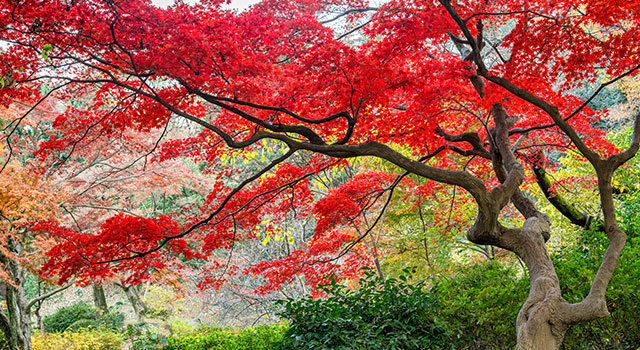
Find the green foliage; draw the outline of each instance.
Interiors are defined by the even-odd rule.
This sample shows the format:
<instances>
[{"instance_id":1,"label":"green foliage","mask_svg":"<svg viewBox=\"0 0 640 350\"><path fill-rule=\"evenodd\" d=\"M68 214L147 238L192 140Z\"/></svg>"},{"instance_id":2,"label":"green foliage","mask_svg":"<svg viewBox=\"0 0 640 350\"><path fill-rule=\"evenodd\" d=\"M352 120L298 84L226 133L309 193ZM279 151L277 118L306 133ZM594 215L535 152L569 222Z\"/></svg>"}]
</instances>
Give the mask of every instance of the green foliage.
<instances>
[{"instance_id":1,"label":"green foliage","mask_svg":"<svg viewBox=\"0 0 640 350\"><path fill-rule=\"evenodd\" d=\"M516 345L515 323L517 314L528 293L528 281L526 277L519 278L516 270L504 264L494 260L490 260L459 270L455 279L445 279L430 290L437 303L437 317L451 335L457 349L508 349Z\"/></svg>"},{"instance_id":2,"label":"green foliage","mask_svg":"<svg viewBox=\"0 0 640 350\"><path fill-rule=\"evenodd\" d=\"M278 348L288 326L278 324L270 326L261 326L233 331L234 330L223 330L215 328L200 328L194 334L186 335L178 335L169 337L168 341L169 343L165 350L243 350L247 349L258 350L270 350Z\"/></svg>"},{"instance_id":3,"label":"green foliage","mask_svg":"<svg viewBox=\"0 0 640 350\"><path fill-rule=\"evenodd\" d=\"M150 350L160 348L167 344L167 337L160 334L154 329L147 326L143 323L132 325L128 325L125 334L131 342L131 350Z\"/></svg>"},{"instance_id":4,"label":"green foliage","mask_svg":"<svg viewBox=\"0 0 640 350\"><path fill-rule=\"evenodd\" d=\"M450 348L446 331L435 321L432 311L433 299L424 286L408 284L406 275L383 282L376 278L373 273L367 272L358 289L352 291L334 281L322 287L327 294L325 299L315 299L289 300L283 303L284 308L280 315L290 321L290 327L283 341L283 349L421 349Z\"/></svg>"},{"instance_id":5,"label":"green foliage","mask_svg":"<svg viewBox=\"0 0 640 350\"><path fill-rule=\"evenodd\" d=\"M85 319L94 319L96 316L96 312L94 308L82 302L58 309L54 314L44 317L43 321L46 332L62 332L77 321Z\"/></svg>"},{"instance_id":6,"label":"green foliage","mask_svg":"<svg viewBox=\"0 0 640 350\"><path fill-rule=\"evenodd\" d=\"M124 315L120 313L109 313L101 314L93 307L82 302L58 309L54 314L47 316L43 319L44 327L47 332L62 332L68 330L78 330L84 328L102 328L115 330L123 325Z\"/></svg>"},{"instance_id":7,"label":"green foliage","mask_svg":"<svg viewBox=\"0 0 640 350\"><path fill-rule=\"evenodd\" d=\"M0 350L9 350L9 347L1 331L0 333Z\"/></svg>"},{"instance_id":8,"label":"green foliage","mask_svg":"<svg viewBox=\"0 0 640 350\"><path fill-rule=\"evenodd\" d=\"M570 328L565 337L563 349L567 350L590 349L610 349L614 350L631 349L636 349L640 341L640 324L637 320L640 309L638 302L640 298L640 286L638 282L640 278L640 237L630 237L620 259L620 264L609 286L607 293L607 303L611 316L587 323L579 323ZM570 302L576 302L587 294L607 244L605 235L600 232L587 232L578 244L563 250L563 254L556 259L555 264L561 266L558 272L565 298Z\"/></svg>"}]
</instances>

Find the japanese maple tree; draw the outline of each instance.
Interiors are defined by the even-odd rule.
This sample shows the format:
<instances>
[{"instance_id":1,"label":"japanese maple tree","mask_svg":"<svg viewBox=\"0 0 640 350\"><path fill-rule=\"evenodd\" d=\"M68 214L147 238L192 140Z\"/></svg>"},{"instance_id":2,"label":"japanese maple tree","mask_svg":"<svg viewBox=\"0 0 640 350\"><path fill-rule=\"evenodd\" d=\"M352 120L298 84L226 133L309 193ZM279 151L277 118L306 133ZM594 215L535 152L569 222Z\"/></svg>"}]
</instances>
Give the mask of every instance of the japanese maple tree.
<instances>
[{"instance_id":1,"label":"japanese maple tree","mask_svg":"<svg viewBox=\"0 0 640 350\"><path fill-rule=\"evenodd\" d=\"M97 234L85 235L53 225L49 228L67 241L53 250L49 271L66 279L77 273L104 275L123 270L134 271L133 277L142 279L149 264L161 266L169 254L193 257L232 247L235 241L254 238L253 230L267 210L312 212L308 179L336 159L372 156L388 161L407 173L466 190L477 204L477 216L466 235L471 242L503 248L521 257L528 269L532 289L517 318L518 349L558 349L569 325L608 316L605 294L627 237L617 224L611 184L615 170L636 155L640 142L640 120L636 117L628 150L620 150L609 144L594 124L608 112L591 110L588 103L603 90L626 76L635 75L640 65L640 3L633 1L449 1L390 1L376 8L362 1L266 0L241 13L221 8L223 1L205 0L192 6L180 2L163 10L143 0L55 0L2 0L0 10L3 78L2 101L74 97L85 89L97 89L90 99L57 117L56 126L65 132L52 134L41 150L74 151L74 145L96 134L95 140L128 129L145 132L165 126L171 118L184 118L204 129L197 137L167 143L166 157L192 156L216 172L215 161L231 148L253 152L276 142L280 148L232 189L223 181L227 167L199 213L183 218L164 216L149 218L121 215L107 221ZM603 228L610 242L588 296L576 304L562 299L559 282L545 244L551 235L549 219L522 190L528 163L539 169L549 164L549 152L573 150L595 169L600 197ZM302 267L340 262L323 257L323 252L335 252L342 260L350 257L339 249L355 246L370 230L355 238L350 230L319 230L312 239L320 244L293 251L288 261L302 261ZM318 206L318 223L340 224L339 218L331 218L331 202ZM521 216L521 223L506 225L501 216L511 202ZM315 153L313 164L298 167L290 160L303 151ZM586 83L602 83L590 96L579 98L572 91ZM380 189L388 191L400 184L403 173ZM565 204L557 206L567 217L574 214ZM336 205L354 205L332 194ZM358 190L357 182L344 190ZM203 244L196 248L190 242L199 240Z\"/></svg>"},{"instance_id":2,"label":"japanese maple tree","mask_svg":"<svg viewBox=\"0 0 640 350\"><path fill-rule=\"evenodd\" d=\"M57 243L53 237L28 231L29 224L39 220L50 220L55 218L58 202L64 197L60 190L56 195L54 186L32 170L13 160L5 166L0 176L0 283L3 290L2 297L3 306L0 312L0 331L6 344L12 348L30 348L31 323L31 308L39 302L69 287L64 286L30 299L26 294L25 285L28 273L35 274L46 259L45 252Z\"/></svg>"}]
</instances>

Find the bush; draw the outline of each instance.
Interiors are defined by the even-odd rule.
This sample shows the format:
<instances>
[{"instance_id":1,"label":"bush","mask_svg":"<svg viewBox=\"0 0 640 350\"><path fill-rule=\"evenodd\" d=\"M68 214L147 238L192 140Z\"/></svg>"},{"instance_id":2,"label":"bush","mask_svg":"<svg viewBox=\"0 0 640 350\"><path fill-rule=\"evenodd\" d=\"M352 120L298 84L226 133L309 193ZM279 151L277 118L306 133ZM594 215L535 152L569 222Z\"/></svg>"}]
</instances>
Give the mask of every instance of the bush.
<instances>
[{"instance_id":1,"label":"bush","mask_svg":"<svg viewBox=\"0 0 640 350\"><path fill-rule=\"evenodd\" d=\"M124 325L124 321L125 317L123 313L119 312L115 312L111 311L106 313L99 314L98 320L98 327L114 330L118 330Z\"/></svg>"},{"instance_id":2,"label":"bush","mask_svg":"<svg viewBox=\"0 0 640 350\"><path fill-rule=\"evenodd\" d=\"M76 330L84 328L102 328L115 330L123 325L124 317L123 313L110 313L100 314L95 308L81 302L76 304L58 309L54 314L44 317L43 321L44 327L47 332L62 332L68 330Z\"/></svg>"},{"instance_id":3,"label":"bush","mask_svg":"<svg viewBox=\"0 0 640 350\"><path fill-rule=\"evenodd\" d=\"M42 333L38 332L33 334L32 339L32 350L120 350L123 339L120 335L110 331L100 330L83 330L76 332L54 333Z\"/></svg>"},{"instance_id":4,"label":"bush","mask_svg":"<svg viewBox=\"0 0 640 350\"><path fill-rule=\"evenodd\" d=\"M131 350L149 350L161 348L167 344L167 337L164 336L158 333L154 327L149 327L145 322L132 325L128 325L125 333L131 344Z\"/></svg>"},{"instance_id":5,"label":"bush","mask_svg":"<svg viewBox=\"0 0 640 350\"><path fill-rule=\"evenodd\" d=\"M278 324L270 326L260 326L238 330L222 330L214 328L199 328L200 331L194 334L182 336L177 335L169 337L168 342L168 346L163 349L168 350L243 350L247 349L256 350L273 350L279 348L279 344L282 340L287 328L285 325Z\"/></svg>"},{"instance_id":6,"label":"bush","mask_svg":"<svg viewBox=\"0 0 640 350\"><path fill-rule=\"evenodd\" d=\"M142 299L146 306L145 313L146 316L152 318L157 318L166 319L175 314L179 313L182 308L182 299L178 298L176 294L172 289L154 285L149 285L145 294L145 295Z\"/></svg>"},{"instance_id":7,"label":"bush","mask_svg":"<svg viewBox=\"0 0 640 350\"><path fill-rule=\"evenodd\" d=\"M54 314L44 317L43 321L44 327L47 332L63 332L70 326L80 320L93 319L97 318L96 312L94 308L82 302L58 309Z\"/></svg>"},{"instance_id":8,"label":"bush","mask_svg":"<svg viewBox=\"0 0 640 350\"><path fill-rule=\"evenodd\" d=\"M366 277L362 280L358 289L353 291L347 289L343 286L334 282L321 287L328 295L323 299L286 300L281 316L290 321L290 327L283 340L282 349L451 349L453 345L448 342L449 336L441 325L435 320L432 310L434 301L423 286L409 284L405 275L382 282L372 273L366 271Z\"/></svg>"},{"instance_id":9,"label":"bush","mask_svg":"<svg viewBox=\"0 0 640 350\"><path fill-rule=\"evenodd\" d=\"M517 315L528 294L528 277L518 278L515 270L497 261L491 260L460 270L455 279L444 280L435 286L431 291L437 304L436 315L452 336L452 341L457 344L456 349L511 349L516 343L515 323Z\"/></svg>"},{"instance_id":10,"label":"bush","mask_svg":"<svg viewBox=\"0 0 640 350\"><path fill-rule=\"evenodd\" d=\"M640 312L640 287L637 283L640 279L640 237L630 237L620 259L620 264L610 283L607 293L607 305L612 315L608 317L587 323L580 323L571 327L566 334L562 349L568 350L589 349L606 349L616 350L637 349L640 342L640 324L637 317ZM575 302L582 299L589 291L590 285L596 272L607 243L605 233L587 233L579 244L564 250L556 262L562 266L559 275L564 297L570 302Z\"/></svg>"},{"instance_id":11,"label":"bush","mask_svg":"<svg viewBox=\"0 0 640 350\"><path fill-rule=\"evenodd\" d=\"M1 331L0 333L0 350L9 350L8 344L7 343Z\"/></svg>"}]
</instances>

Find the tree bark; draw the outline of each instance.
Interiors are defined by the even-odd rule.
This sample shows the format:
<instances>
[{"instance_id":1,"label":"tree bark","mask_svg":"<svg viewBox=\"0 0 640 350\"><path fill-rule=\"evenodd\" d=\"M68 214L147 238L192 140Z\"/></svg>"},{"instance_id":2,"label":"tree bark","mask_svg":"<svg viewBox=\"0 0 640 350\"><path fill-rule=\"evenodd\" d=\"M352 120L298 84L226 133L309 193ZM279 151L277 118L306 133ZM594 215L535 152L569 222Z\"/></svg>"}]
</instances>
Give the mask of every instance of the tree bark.
<instances>
[{"instance_id":1,"label":"tree bark","mask_svg":"<svg viewBox=\"0 0 640 350\"><path fill-rule=\"evenodd\" d=\"M517 350L552 350L559 349L568 326L562 319L558 311L561 305L566 303L562 297L558 278L546 248L543 235L540 230L525 223L526 229L522 233L526 238L521 240L515 248L515 252L525 263L529 270L530 286L530 292L517 317L516 323L517 337Z\"/></svg>"},{"instance_id":2,"label":"tree bark","mask_svg":"<svg viewBox=\"0 0 640 350\"><path fill-rule=\"evenodd\" d=\"M10 333L8 342L10 349L31 350L31 321L30 312L27 307L28 303L24 290L22 286L23 281L20 281L19 288L8 285L6 298L7 306L7 310L10 328ZM24 278L24 271L22 274Z\"/></svg>"},{"instance_id":3,"label":"tree bark","mask_svg":"<svg viewBox=\"0 0 640 350\"><path fill-rule=\"evenodd\" d=\"M24 286L26 278L26 271L19 263L0 254L0 260L4 265L14 285L7 283L5 295L6 313L0 310L0 327L10 350L31 350L31 318L30 309L31 305L26 297ZM11 251L15 252L19 254L22 250L22 244L18 242L10 240L7 248Z\"/></svg>"},{"instance_id":4,"label":"tree bark","mask_svg":"<svg viewBox=\"0 0 640 350\"><path fill-rule=\"evenodd\" d=\"M94 304L99 311L104 314L108 312L108 307L104 290L104 287L100 284L96 284L92 286L93 292L93 296Z\"/></svg>"},{"instance_id":5,"label":"tree bark","mask_svg":"<svg viewBox=\"0 0 640 350\"><path fill-rule=\"evenodd\" d=\"M136 316L137 322L144 322L144 312L146 311L146 307L139 294L138 286L119 284L117 284L124 292L132 307Z\"/></svg>"}]
</instances>

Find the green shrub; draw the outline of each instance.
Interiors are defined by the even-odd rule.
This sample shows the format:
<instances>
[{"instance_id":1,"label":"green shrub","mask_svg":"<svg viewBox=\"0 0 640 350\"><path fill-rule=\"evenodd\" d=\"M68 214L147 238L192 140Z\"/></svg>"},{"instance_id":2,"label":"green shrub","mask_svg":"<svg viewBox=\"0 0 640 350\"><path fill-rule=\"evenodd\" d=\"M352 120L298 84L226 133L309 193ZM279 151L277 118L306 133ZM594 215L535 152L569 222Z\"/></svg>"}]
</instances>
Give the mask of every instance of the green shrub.
<instances>
[{"instance_id":1,"label":"green shrub","mask_svg":"<svg viewBox=\"0 0 640 350\"><path fill-rule=\"evenodd\" d=\"M498 261L490 260L460 270L455 279L443 280L430 291L437 303L436 314L441 323L446 327L458 349L511 349L516 343L515 323L517 315L528 294L528 277L518 278L515 270Z\"/></svg>"},{"instance_id":2,"label":"green shrub","mask_svg":"<svg viewBox=\"0 0 640 350\"><path fill-rule=\"evenodd\" d=\"M568 350L589 349L599 349L616 350L637 349L640 342L640 323L637 318L640 313L640 286L638 282L640 278L640 237L630 237L620 259L620 264L610 283L606 296L608 309L612 314L608 317L586 323L580 323L571 327L566 334L562 349ZM581 243L564 250L562 255L556 259L556 266L561 264L562 268L558 271L564 296L570 303L581 300L588 292L607 244L606 237L603 233L586 233Z\"/></svg>"},{"instance_id":3,"label":"green shrub","mask_svg":"<svg viewBox=\"0 0 640 350\"><path fill-rule=\"evenodd\" d=\"M425 349L449 349L453 347L448 341L449 337L444 328L435 321L432 311L433 299L423 286L409 284L405 276L381 282L373 273L367 272L358 289L352 291L334 282L322 287L327 294L327 298L317 299L287 300L280 315L289 320L290 327L283 341L283 349Z\"/></svg>"},{"instance_id":4,"label":"green shrub","mask_svg":"<svg viewBox=\"0 0 640 350\"><path fill-rule=\"evenodd\" d=\"M283 336L287 329L285 325L278 324L270 326L260 326L238 330L222 330L215 328L199 328L199 332L194 334L181 336L179 335L169 337L168 344L164 349L167 350L244 350L248 349L255 350L271 350L278 349Z\"/></svg>"},{"instance_id":5,"label":"green shrub","mask_svg":"<svg viewBox=\"0 0 640 350\"><path fill-rule=\"evenodd\" d=\"M123 325L124 317L123 313L109 313L101 314L93 307L82 302L58 309L54 314L47 316L43 319L44 327L47 332L62 332L68 330L77 330L83 328L103 328L115 330Z\"/></svg>"},{"instance_id":6,"label":"green shrub","mask_svg":"<svg viewBox=\"0 0 640 350\"><path fill-rule=\"evenodd\" d=\"M98 327L114 330L120 329L124 325L124 321L125 317L123 313L119 312L110 311L110 312L99 314L98 321Z\"/></svg>"},{"instance_id":7,"label":"green shrub","mask_svg":"<svg viewBox=\"0 0 640 350\"><path fill-rule=\"evenodd\" d=\"M144 323L139 323L132 325L128 325L125 334L131 343L131 350L149 350L161 348L167 344L167 337L159 334L155 328L151 327Z\"/></svg>"},{"instance_id":8,"label":"green shrub","mask_svg":"<svg viewBox=\"0 0 640 350\"><path fill-rule=\"evenodd\" d=\"M0 331L0 350L8 350L9 348L7 343L5 339L3 334Z\"/></svg>"},{"instance_id":9,"label":"green shrub","mask_svg":"<svg viewBox=\"0 0 640 350\"><path fill-rule=\"evenodd\" d=\"M63 332L71 325L80 320L93 319L97 319L97 314L94 308L82 302L58 309L54 314L44 317L43 321L44 327L47 332Z\"/></svg>"}]
</instances>

